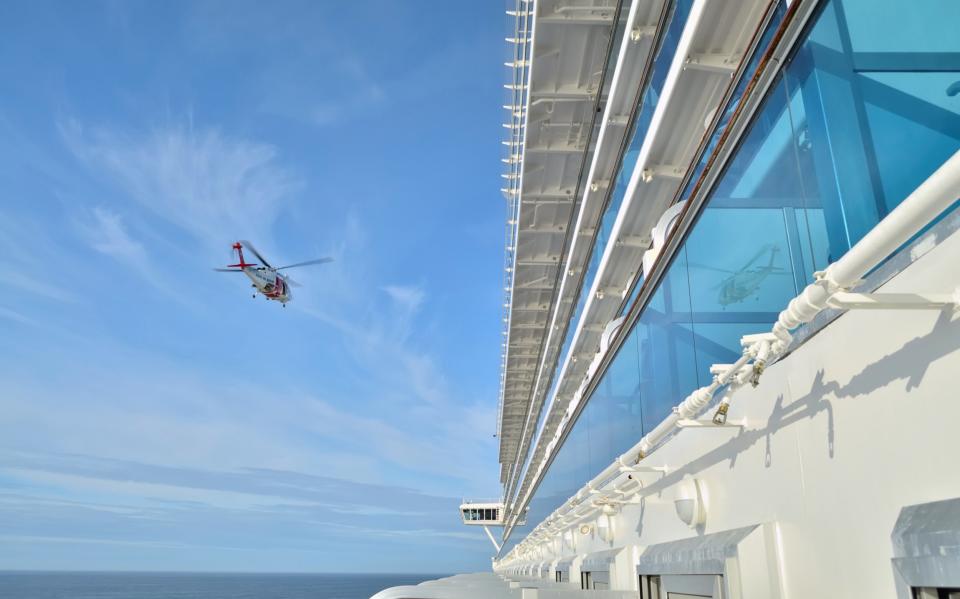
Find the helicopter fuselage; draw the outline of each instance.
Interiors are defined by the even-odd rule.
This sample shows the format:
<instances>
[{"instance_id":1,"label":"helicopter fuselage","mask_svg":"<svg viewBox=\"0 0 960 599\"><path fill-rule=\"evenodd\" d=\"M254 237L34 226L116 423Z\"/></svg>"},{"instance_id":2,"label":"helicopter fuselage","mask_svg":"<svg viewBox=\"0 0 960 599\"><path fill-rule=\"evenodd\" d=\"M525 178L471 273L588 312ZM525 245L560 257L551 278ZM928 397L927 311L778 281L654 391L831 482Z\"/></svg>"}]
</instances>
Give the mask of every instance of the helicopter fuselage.
<instances>
[{"instance_id":1,"label":"helicopter fuselage","mask_svg":"<svg viewBox=\"0 0 960 599\"><path fill-rule=\"evenodd\" d=\"M253 287L266 298L284 303L293 298L289 286L283 278L272 270L264 267L245 266L243 269L244 274L250 279Z\"/></svg>"}]
</instances>

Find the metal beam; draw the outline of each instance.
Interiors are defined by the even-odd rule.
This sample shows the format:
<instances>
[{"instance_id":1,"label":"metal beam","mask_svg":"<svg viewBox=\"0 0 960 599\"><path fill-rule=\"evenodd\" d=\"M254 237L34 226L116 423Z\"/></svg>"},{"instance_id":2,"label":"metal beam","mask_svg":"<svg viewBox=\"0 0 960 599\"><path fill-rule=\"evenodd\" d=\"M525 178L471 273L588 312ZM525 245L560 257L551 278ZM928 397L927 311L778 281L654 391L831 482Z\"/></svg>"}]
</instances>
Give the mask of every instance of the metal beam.
<instances>
[{"instance_id":1,"label":"metal beam","mask_svg":"<svg viewBox=\"0 0 960 599\"><path fill-rule=\"evenodd\" d=\"M566 226L562 224L554 224L550 225L536 225L518 229L521 234L527 233L536 234L556 234L565 232Z\"/></svg>"},{"instance_id":2,"label":"metal beam","mask_svg":"<svg viewBox=\"0 0 960 599\"><path fill-rule=\"evenodd\" d=\"M556 287L551 283L542 283L538 285L521 286L517 286L514 290L515 292L522 291L551 291Z\"/></svg>"},{"instance_id":3,"label":"metal beam","mask_svg":"<svg viewBox=\"0 0 960 599\"><path fill-rule=\"evenodd\" d=\"M516 262L516 266L557 266L559 259L559 255L555 255L553 256L547 256L539 258L533 258L520 260L519 258Z\"/></svg>"},{"instance_id":4,"label":"metal beam","mask_svg":"<svg viewBox=\"0 0 960 599\"><path fill-rule=\"evenodd\" d=\"M550 306L549 304L536 303L534 304L530 304L523 306L519 306L511 308L511 312L522 313L528 312L537 313L548 311Z\"/></svg>"},{"instance_id":5,"label":"metal beam","mask_svg":"<svg viewBox=\"0 0 960 599\"><path fill-rule=\"evenodd\" d=\"M563 145L554 145L532 146L526 148L525 151L528 154L581 154L585 151L586 147L581 145L569 144L565 144Z\"/></svg>"},{"instance_id":6,"label":"metal beam","mask_svg":"<svg viewBox=\"0 0 960 599\"><path fill-rule=\"evenodd\" d=\"M578 100L587 101L593 98L594 91L589 88L581 87L571 87L569 88L550 90L543 89L530 91L530 98L549 100Z\"/></svg>"},{"instance_id":7,"label":"metal beam","mask_svg":"<svg viewBox=\"0 0 960 599\"><path fill-rule=\"evenodd\" d=\"M609 26L612 21L612 16L592 15L587 16L543 16L537 18L537 24L560 25L583 25L590 26L605 25ZM612 12L614 9L607 9Z\"/></svg>"}]
</instances>

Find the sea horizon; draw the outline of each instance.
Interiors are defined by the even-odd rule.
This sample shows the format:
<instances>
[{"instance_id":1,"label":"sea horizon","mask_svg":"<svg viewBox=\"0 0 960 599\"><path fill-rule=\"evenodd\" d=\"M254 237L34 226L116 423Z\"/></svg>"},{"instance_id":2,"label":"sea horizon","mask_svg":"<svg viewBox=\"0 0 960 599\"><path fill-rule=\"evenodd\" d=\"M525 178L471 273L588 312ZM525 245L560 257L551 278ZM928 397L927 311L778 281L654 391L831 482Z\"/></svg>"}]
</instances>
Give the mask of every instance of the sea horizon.
<instances>
[{"instance_id":1,"label":"sea horizon","mask_svg":"<svg viewBox=\"0 0 960 599\"><path fill-rule=\"evenodd\" d=\"M425 581L443 577L449 574L414 573L261 572L127 571L0 570L0 596L21 599L314 599L367 599L384 589L396 586L415 585Z\"/></svg>"},{"instance_id":2,"label":"sea horizon","mask_svg":"<svg viewBox=\"0 0 960 599\"><path fill-rule=\"evenodd\" d=\"M136 574L140 573L147 574L218 574L233 575L237 574L264 575L371 575L428 576L451 576L470 572L437 573L433 572L417 572L375 571L365 572L361 571L345 572L319 571L285 571L197 570L129 570L118 569L114 570L76 570L54 569L0 569L0 574L21 573L56 573L79 574L87 573L98 574Z\"/></svg>"}]
</instances>

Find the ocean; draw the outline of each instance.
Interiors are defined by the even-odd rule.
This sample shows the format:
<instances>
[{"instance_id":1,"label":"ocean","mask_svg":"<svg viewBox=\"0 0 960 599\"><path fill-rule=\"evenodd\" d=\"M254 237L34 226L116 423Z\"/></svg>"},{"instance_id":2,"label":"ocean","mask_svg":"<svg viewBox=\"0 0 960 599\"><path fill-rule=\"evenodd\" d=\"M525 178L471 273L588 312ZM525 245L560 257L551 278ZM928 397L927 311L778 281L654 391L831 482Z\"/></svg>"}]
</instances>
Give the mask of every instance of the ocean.
<instances>
[{"instance_id":1,"label":"ocean","mask_svg":"<svg viewBox=\"0 0 960 599\"><path fill-rule=\"evenodd\" d=\"M384 588L401 585L409 585L446 576L441 574L406 575L402 574L241 574L219 573L149 573L91 572L87 573L59 572L0 572L0 599L367 599Z\"/></svg>"}]
</instances>

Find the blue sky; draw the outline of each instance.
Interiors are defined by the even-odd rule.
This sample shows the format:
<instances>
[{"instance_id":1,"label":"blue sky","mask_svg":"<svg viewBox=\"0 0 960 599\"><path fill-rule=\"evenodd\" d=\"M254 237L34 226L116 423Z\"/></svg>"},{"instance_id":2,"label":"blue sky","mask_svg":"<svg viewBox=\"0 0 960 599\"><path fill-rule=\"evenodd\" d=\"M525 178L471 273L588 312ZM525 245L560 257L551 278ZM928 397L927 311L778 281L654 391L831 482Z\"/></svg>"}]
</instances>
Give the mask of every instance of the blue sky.
<instances>
[{"instance_id":1,"label":"blue sky","mask_svg":"<svg viewBox=\"0 0 960 599\"><path fill-rule=\"evenodd\" d=\"M459 497L498 493L495 438L504 206L499 195L505 17L498 3L395 0L362 2L0 2L0 555L0 569L74 569L441 572L488 569L491 547L481 532L457 524ZM277 263L334 255L334 263L296 271L302 285L289 307L251 297L245 278L209 270L230 263L230 243L246 237Z\"/></svg>"}]
</instances>

